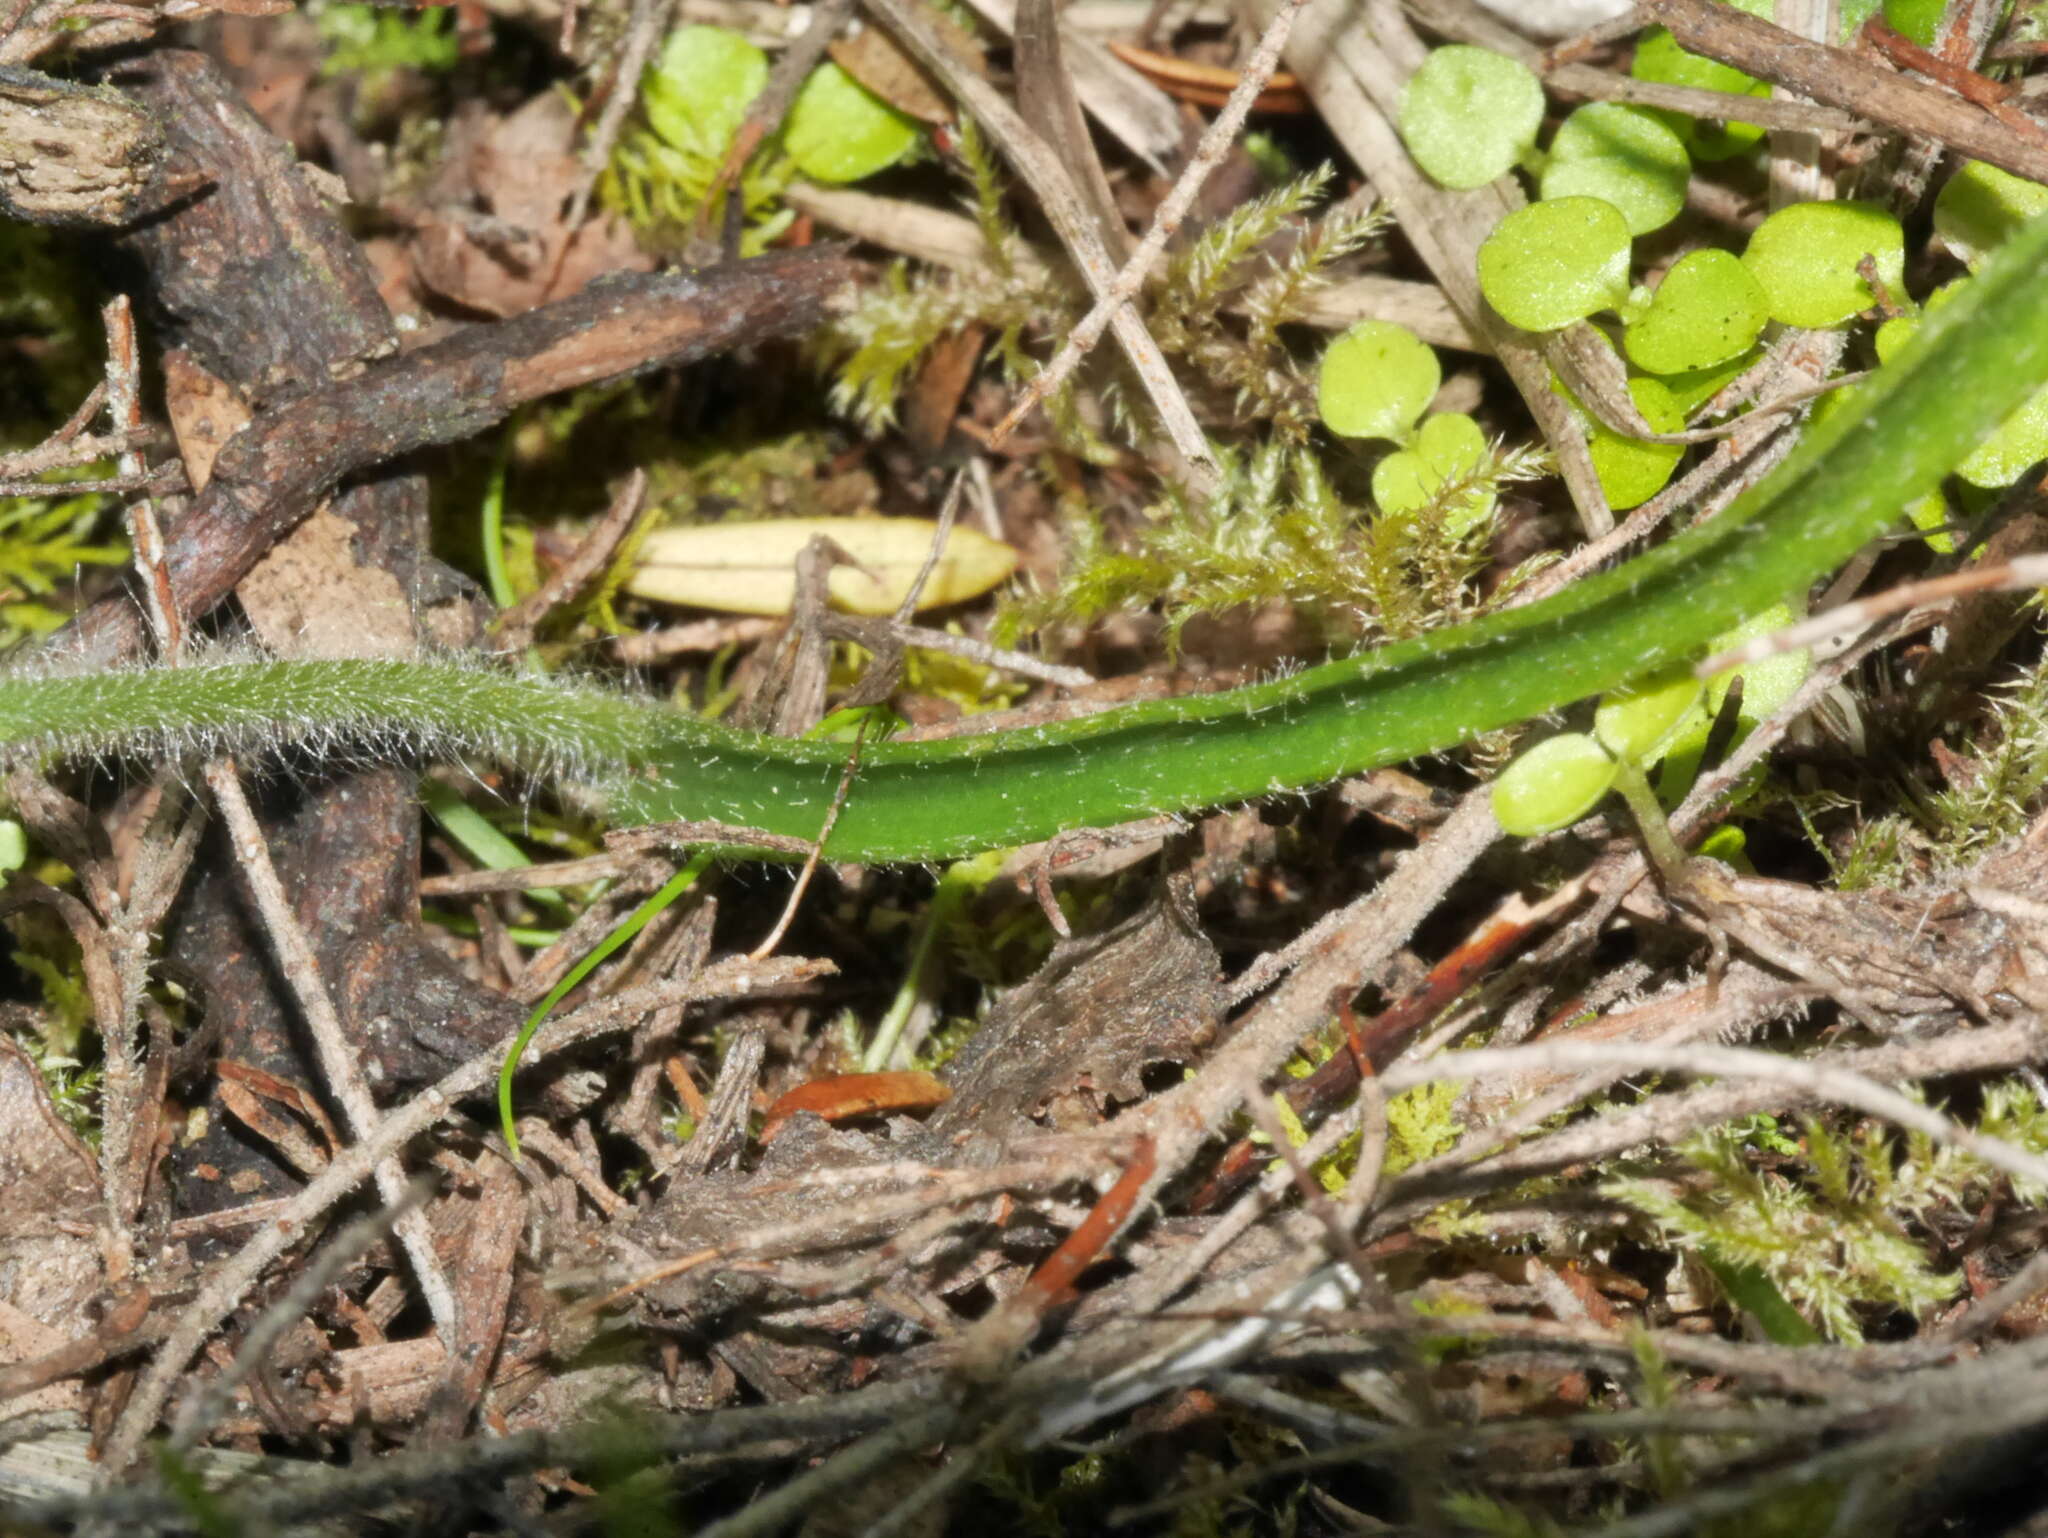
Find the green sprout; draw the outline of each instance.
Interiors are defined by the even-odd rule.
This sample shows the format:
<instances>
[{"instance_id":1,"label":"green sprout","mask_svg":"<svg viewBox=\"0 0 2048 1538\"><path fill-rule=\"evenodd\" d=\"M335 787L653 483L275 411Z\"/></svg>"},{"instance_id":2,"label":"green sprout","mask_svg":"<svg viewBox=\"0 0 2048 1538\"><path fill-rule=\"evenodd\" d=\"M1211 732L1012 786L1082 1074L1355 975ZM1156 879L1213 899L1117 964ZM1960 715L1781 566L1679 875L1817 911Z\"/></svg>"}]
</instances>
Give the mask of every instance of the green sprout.
<instances>
[{"instance_id":1,"label":"green sprout","mask_svg":"<svg viewBox=\"0 0 2048 1538\"><path fill-rule=\"evenodd\" d=\"M711 26L684 26L671 35L643 87L643 105L655 133L683 155L722 161L769 76L768 56L737 33ZM816 180L837 183L857 181L901 160L919 140L917 122L882 101L835 64L827 62L813 71L799 88L779 137L779 148L799 173Z\"/></svg>"},{"instance_id":2,"label":"green sprout","mask_svg":"<svg viewBox=\"0 0 2048 1538\"><path fill-rule=\"evenodd\" d=\"M1736 669L1703 683L1686 664L1653 674L1605 695L1595 710L1591 733L1565 733L1542 740L1510 762L1495 779L1491 795L1496 818L1505 832L1526 837L1557 831L1583 819L1612 789L1621 788L1651 841L1669 840L1656 799L1649 794L1645 771L1660 762L1667 764L1661 799L1668 804L1679 799L1695 777L1713 722L1739 678L1744 691L1737 717L1742 736L1788 701L1810 671L1810 658L1805 651L1789 651ZM1783 628L1792 621L1791 610L1781 603L1763 611L1717 639L1716 651Z\"/></svg>"},{"instance_id":3,"label":"green sprout","mask_svg":"<svg viewBox=\"0 0 2048 1538\"><path fill-rule=\"evenodd\" d=\"M1609 202L1596 197L1572 196L1543 201L1508 214L1487 238L1478 251L1478 276L1487 301L1511 324L1533 333L1560 329L1599 311L1618 309L1629 293L1630 232L1624 216Z\"/></svg>"},{"instance_id":4,"label":"green sprout","mask_svg":"<svg viewBox=\"0 0 2048 1538\"><path fill-rule=\"evenodd\" d=\"M1563 396L1586 430L1588 451L1604 496L1616 511L1637 507L1663 489L1686 452L1682 445L1646 441L1619 433L1598 418L1561 382L1553 381L1553 389ZM1677 432L1685 427L1685 406L1666 381L1647 374L1629 378L1626 388L1638 412L1651 430L1660 433Z\"/></svg>"},{"instance_id":5,"label":"green sprout","mask_svg":"<svg viewBox=\"0 0 2048 1538\"><path fill-rule=\"evenodd\" d=\"M1704 693L1704 685L1687 666L1649 677L1604 696L1594 713L1594 736L1608 753L1623 763L1651 763L1661 758Z\"/></svg>"},{"instance_id":6,"label":"green sprout","mask_svg":"<svg viewBox=\"0 0 2048 1538\"><path fill-rule=\"evenodd\" d=\"M682 153L709 159L722 157L738 133L751 103L766 86L770 69L767 54L736 33L712 26L692 25L679 28L667 38L660 55L643 82L641 104L651 126L664 141Z\"/></svg>"},{"instance_id":7,"label":"green sprout","mask_svg":"<svg viewBox=\"0 0 2048 1538\"><path fill-rule=\"evenodd\" d=\"M1435 352L1403 327L1389 322L1361 321L1328 347L1318 373L1318 408L1322 422L1340 436L1388 441L1400 446L1375 466L1371 481L1374 500L1382 512L1396 517L1421 511L1446 493L1452 494L1442 513L1442 530L1457 539L1484 525L1496 505L1498 477L1488 473L1494 457L1476 420L1462 413L1438 413L1415 425L1441 384L1441 367Z\"/></svg>"},{"instance_id":8,"label":"green sprout","mask_svg":"<svg viewBox=\"0 0 2048 1538\"><path fill-rule=\"evenodd\" d=\"M1747 737L1758 725L1781 709L1811 674L1811 653L1804 649L1787 649L1709 679L1696 707L1662 748L1663 768L1658 782L1660 800L1673 806L1689 792L1699 773L1712 731L1739 679L1742 690L1735 714L1735 729L1729 744L1731 748ZM1729 649L1791 626L1796 617L1790 605L1779 602L1721 636L1717 649ZM1763 769L1758 765L1751 775L1760 781Z\"/></svg>"},{"instance_id":9,"label":"green sprout","mask_svg":"<svg viewBox=\"0 0 2048 1538\"><path fill-rule=\"evenodd\" d=\"M714 26L687 25L671 34L641 84L641 104L647 128L623 136L605 184L607 200L643 229L687 225L699 217L756 98L766 87L771 67L767 54L734 31ZM750 225L742 250L755 254L791 222L774 204L794 174L834 184L859 180L903 159L921 140L918 124L869 92L836 64L825 63L804 80L784 123L762 152L750 155L740 186Z\"/></svg>"},{"instance_id":10,"label":"green sprout","mask_svg":"<svg viewBox=\"0 0 2048 1538\"><path fill-rule=\"evenodd\" d=\"M791 107L783 135L784 147L800 173L816 181L838 184L861 180L901 161L920 140L919 124L873 94L835 63L822 63L805 81Z\"/></svg>"},{"instance_id":11,"label":"green sprout","mask_svg":"<svg viewBox=\"0 0 2048 1538\"><path fill-rule=\"evenodd\" d=\"M1488 49L1466 45L1453 45L1433 50L1404 87L1398 114L1400 132L1415 162L1433 179L1449 189L1469 189L1481 186L1508 172L1533 145L1543 117L1544 97L1540 81L1526 65Z\"/></svg>"},{"instance_id":12,"label":"green sprout","mask_svg":"<svg viewBox=\"0 0 2048 1538\"><path fill-rule=\"evenodd\" d=\"M1513 836L1532 837L1566 828L1580 820L1611 791L1620 765L1593 737L1582 733L1564 733L1542 740L1515 758L1494 781L1491 793L1493 812L1502 829Z\"/></svg>"}]
</instances>

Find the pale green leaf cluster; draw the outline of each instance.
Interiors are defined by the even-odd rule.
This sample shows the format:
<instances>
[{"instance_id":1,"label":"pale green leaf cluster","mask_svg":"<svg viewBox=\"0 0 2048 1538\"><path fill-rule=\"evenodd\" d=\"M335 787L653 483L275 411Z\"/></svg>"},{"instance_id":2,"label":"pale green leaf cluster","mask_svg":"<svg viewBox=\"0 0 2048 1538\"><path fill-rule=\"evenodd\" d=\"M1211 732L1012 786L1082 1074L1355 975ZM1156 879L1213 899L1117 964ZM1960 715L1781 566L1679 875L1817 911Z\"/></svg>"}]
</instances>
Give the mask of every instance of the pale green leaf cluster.
<instances>
[{"instance_id":1,"label":"pale green leaf cluster","mask_svg":"<svg viewBox=\"0 0 2048 1538\"><path fill-rule=\"evenodd\" d=\"M794 174L829 183L859 181L913 154L922 138L920 125L868 90L836 63L821 63L800 83L778 127L760 144L740 142L741 129L771 76L768 55L738 33L719 26L685 25L672 32L640 83L640 122L621 137L599 190L650 242L670 242L717 230L728 191L717 179L729 154L744 152L740 181L745 219L741 250L754 255L794 218L776 202Z\"/></svg>"}]
</instances>

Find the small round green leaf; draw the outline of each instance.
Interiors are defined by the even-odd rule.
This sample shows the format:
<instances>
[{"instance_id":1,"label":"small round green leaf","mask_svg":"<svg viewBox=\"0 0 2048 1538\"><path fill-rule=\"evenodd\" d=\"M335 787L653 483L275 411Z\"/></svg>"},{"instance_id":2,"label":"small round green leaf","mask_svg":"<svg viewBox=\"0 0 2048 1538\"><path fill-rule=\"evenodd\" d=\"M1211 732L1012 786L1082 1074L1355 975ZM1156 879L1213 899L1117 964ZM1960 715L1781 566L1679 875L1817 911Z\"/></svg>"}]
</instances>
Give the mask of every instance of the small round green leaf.
<instances>
[{"instance_id":1,"label":"small round green leaf","mask_svg":"<svg viewBox=\"0 0 2048 1538\"><path fill-rule=\"evenodd\" d=\"M1640 505L1663 488L1686 451L1683 445L1652 443L1618 434L1598 419L1562 384L1554 380L1552 387L1563 396L1579 416L1587 431L1588 451L1602 490L1613 509L1620 511ZM1629 380L1628 389L1640 415L1654 432L1676 432L1684 426L1684 413L1663 381L1651 376L1638 376Z\"/></svg>"},{"instance_id":2,"label":"small round green leaf","mask_svg":"<svg viewBox=\"0 0 2048 1538\"><path fill-rule=\"evenodd\" d=\"M1646 314L1626 329L1624 341L1629 358L1639 367L1661 376L1711 368L1746 353L1769 320L1764 291L1737 257L1726 251L1707 249L1688 253L1671 268L1658 288Z\"/></svg>"},{"instance_id":3,"label":"small round green leaf","mask_svg":"<svg viewBox=\"0 0 2048 1538\"><path fill-rule=\"evenodd\" d=\"M801 173L816 181L835 184L857 181L898 162L917 141L920 131L918 123L873 94L835 63L822 63L805 81L790 108L784 131L784 147Z\"/></svg>"},{"instance_id":4,"label":"small round green leaf","mask_svg":"<svg viewBox=\"0 0 2048 1538\"><path fill-rule=\"evenodd\" d=\"M1592 737L1575 733L1557 736L1538 743L1507 765L1493 783L1490 802L1502 830L1516 836L1533 836L1566 828L1587 814L1609 791L1620 767Z\"/></svg>"},{"instance_id":5,"label":"small round green leaf","mask_svg":"<svg viewBox=\"0 0 2048 1538\"><path fill-rule=\"evenodd\" d=\"M28 838L23 824L12 818L0 819L0 873L11 872L25 867L28 854Z\"/></svg>"},{"instance_id":6,"label":"small round green leaf","mask_svg":"<svg viewBox=\"0 0 2048 1538\"><path fill-rule=\"evenodd\" d=\"M1430 416L1421 425L1414 446L1441 482L1471 475L1486 459L1487 447L1484 434L1475 419L1464 413L1444 412Z\"/></svg>"},{"instance_id":7,"label":"small round green leaf","mask_svg":"<svg viewBox=\"0 0 2048 1538\"><path fill-rule=\"evenodd\" d=\"M1876 303L1876 297L1856 268L1866 255L1874 257L1877 276L1894 297L1903 294L1903 233L1897 220L1876 204L1853 202L1807 202L1784 208L1766 218L1752 235L1742 260L1764 290L1772 318L1788 325L1817 330L1841 324Z\"/></svg>"},{"instance_id":8,"label":"small round green leaf","mask_svg":"<svg viewBox=\"0 0 2048 1538\"><path fill-rule=\"evenodd\" d=\"M1477 259L1480 284L1487 300L1509 323L1528 331L1556 330L1601 310L1619 307L1629 292L1630 235L1626 221L1613 205L1601 199L1581 196L1546 200L1513 212L1501 221L1480 247Z\"/></svg>"},{"instance_id":9,"label":"small round green leaf","mask_svg":"<svg viewBox=\"0 0 2048 1538\"><path fill-rule=\"evenodd\" d=\"M1683 208L1692 165L1681 137L1655 115L1640 108L1614 103L1592 103L1574 110L1554 136L1539 188L1545 200L1581 195L1602 198L1620 210L1632 236L1644 235L1672 221Z\"/></svg>"},{"instance_id":10,"label":"small round green leaf","mask_svg":"<svg viewBox=\"0 0 2048 1538\"><path fill-rule=\"evenodd\" d=\"M1398 113L1400 133L1417 164L1441 185L1459 190L1481 186L1507 172L1534 142L1543 115L1544 97L1540 81L1524 64L1484 48L1452 44L1432 51L1404 88Z\"/></svg>"},{"instance_id":11,"label":"small round green leaf","mask_svg":"<svg viewBox=\"0 0 2048 1538\"><path fill-rule=\"evenodd\" d=\"M1924 48L1933 48L1938 25L1946 7L1946 0L1883 0L1882 9L1885 20L1892 28Z\"/></svg>"},{"instance_id":12,"label":"small round green leaf","mask_svg":"<svg viewBox=\"0 0 2048 1538\"><path fill-rule=\"evenodd\" d=\"M1405 328L1392 322L1366 321L1354 326L1327 347L1318 373L1318 411L1325 425L1342 436L1403 441L1441 384L1441 366L1434 351Z\"/></svg>"},{"instance_id":13,"label":"small round green leaf","mask_svg":"<svg viewBox=\"0 0 2048 1538\"><path fill-rule=\"evenodd\" d=\"M1594 735L1615 759L1641 766L1651 764L1700 698L1705 686L1687 666L1646 678L1608 693L1595 710Z\"/></svg>"},{"instance_id":14,"label":"small round green leaf","mask_svg":"<svg viewBox=\"0 0 2048 1538\"><path fill-rule=\"evenodd\" d=\"M1769 97L1771 87L1744 72L1683 50L1666 27L1650 27L1637 42L1630 74L1642 80L1759 97ZM1726 159L1752 147L1765 135L1762 127L1744 122L1711 123L1661 109L1658 113L1681 137L1695 159L1710 161ZM1755 0L1737 7L1768 18L1773 8L1769 0Z\"/></svg>"},{"instance_id":15,"label":"small round green leaf","mask_svg":"<svg viewBox=\"0 0 2048 1538\"><path fill-rule=\"evenodd\" d=\"M1374 503L1383 513L1397 515L1409 513L1426 506L1434 493L1435 485L1426 462L1419 453L1403 449L1388 454L1373 468L1371 487Z\"/></svg>"},{"instance_id":16,"label":"small round green leaf","mask_svg":"<svg viewBox=\"0 0 2048 1538\"><path fill-rule=\"evenodd\" d=\"M711 26L687 25L672 32L642 86L642 102L651 126L660 137L680 150L704 157L722 156L738 130L754 97L765 87L769 71L767 55L734 31Z\"/></svg>"},{"instance_id":17,"label":"small round green leaf","mask_svg":"<svg viewBox=\"0 0 2048 1538\"><path fill-rule=\"evenodd\" d=\"M1385 512L1399 514L1425 507L1447 485L1472 477L1485 463L1488 451L1484 435L1475 420L1463 413L1438 413L1424 420L1410 447L1388 455L1373 469L1372 486L1375 503ZM1488 520L1498 500L1491 491L1476 486L1443 510L1443 528L1454 536L1462 536Z\"/></svg>"},{"instance_id":18,"label":"small round green leaf","mask_svg":"<svg viewBox=\"0 0 2048 1538\"><path fill-rule=\"evenodd\" d=\"M1920 326L1920 317L1909 315L1890 317L1878 327L1873 338L1874 349L1880 364L1888 363L1907 343Z\"/></svg>"},{"instance_id":19,"label":"small round green leaf","mask_svg":"<svg viewBox=\"0 0 2048 1538\"><path fill-rule=\"evenodd\" d=\"M1944 243L1973 270L2033 217L2048 211L2048 186L2021 178L1989 164L1974 161L1966 163L1949 179L1935 201L1934 228Z\"/></svg>"},{"instance_id":20,"label":"small round green leaf","mask_svg":"<svg viewBox=\"0 0 2048 1538\"><path fill-rule=\"evenodd\" d=\"M1414 449L1424 460L1438 487L1470 478L1485 465L1489 452L1483 431L1472 417L1463 413L1444 412L1433 415L1422 423ZM1489 518L1498 500L1493 492L1476 487L1445 511L1444 523L1448 532L1460 536Z\"/></svg>"}]
</instances>

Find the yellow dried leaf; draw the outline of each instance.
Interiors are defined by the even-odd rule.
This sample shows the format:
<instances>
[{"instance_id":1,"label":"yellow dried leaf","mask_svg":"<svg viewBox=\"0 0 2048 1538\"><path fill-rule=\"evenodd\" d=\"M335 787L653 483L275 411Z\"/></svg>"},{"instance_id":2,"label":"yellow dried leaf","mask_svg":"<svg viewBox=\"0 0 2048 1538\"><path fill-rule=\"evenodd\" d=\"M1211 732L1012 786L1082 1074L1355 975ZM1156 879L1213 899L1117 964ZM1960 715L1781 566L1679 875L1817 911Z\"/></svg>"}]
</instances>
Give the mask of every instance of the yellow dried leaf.
<instances>
[{"instance_id":1,"label":"yellow dried leaf","mask_svg":"<svg viewBox=\"0 0 2048 1538\"><path fill-rule=\"evenodd\" d=\"M858 614L879 615L893 612L924 563L937 529L936 523L922 519L858 516L735 522L654 531L641 545L640 563L625 585L627 592L650 600L736 613L784 616L794 607L796 557L815 536L828 537L867 569L838 565L830 570L829 589L835 608ZM941 557L920 594L917 607L923 609L964 601L994 588L1014 571L1018 553L1007 544L956 524Z\"/></svg>"}]
</instances>

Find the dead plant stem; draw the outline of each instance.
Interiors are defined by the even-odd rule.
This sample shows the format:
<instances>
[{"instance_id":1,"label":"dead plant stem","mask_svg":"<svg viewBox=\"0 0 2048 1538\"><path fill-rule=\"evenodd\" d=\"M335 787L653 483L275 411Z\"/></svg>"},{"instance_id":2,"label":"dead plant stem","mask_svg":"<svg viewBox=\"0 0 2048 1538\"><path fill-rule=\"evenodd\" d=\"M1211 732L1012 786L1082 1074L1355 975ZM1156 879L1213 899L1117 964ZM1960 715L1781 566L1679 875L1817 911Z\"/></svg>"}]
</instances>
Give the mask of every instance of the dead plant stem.
<instances>
[{"instance_id":1,"label":"dead plant stem","mask_svg":"<svg viewBox=\"0 0 2048 1538\"><path fill-rule=\"evenodd\" d=\"M1115 316L1136 296L1169 241L1177 234L1196 197L1235 142L1254 103L1277 69L1282 49L1306 0L1285 0L1268 23L1253 52L1241 67L1239 80L1221 111L1203 134L1190 161L1159 206L1146 233L1105 290L1041 373L1033 378L991 434L991 443L1001 444L1037 404L1067 382Z\"/></svg>"}]
</instances>

